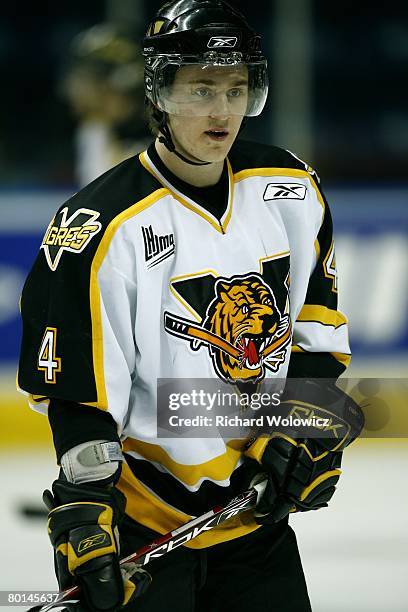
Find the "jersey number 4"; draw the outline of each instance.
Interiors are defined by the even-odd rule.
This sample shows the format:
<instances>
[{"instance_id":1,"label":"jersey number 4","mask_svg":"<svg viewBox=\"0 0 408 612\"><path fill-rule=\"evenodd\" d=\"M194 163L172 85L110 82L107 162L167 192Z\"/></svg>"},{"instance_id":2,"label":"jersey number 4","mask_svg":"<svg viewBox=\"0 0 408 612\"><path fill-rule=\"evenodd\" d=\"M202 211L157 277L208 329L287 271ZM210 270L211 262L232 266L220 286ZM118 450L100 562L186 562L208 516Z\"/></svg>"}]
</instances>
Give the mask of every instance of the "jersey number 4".
<instances>
[{"instance_id":1,"label":"jersey number 4","mask_svg":"<svg viewBox=\"0 0 408 612\"><path fill-rule=\"evenodd\" d=\"M49 384L56 384L56 374L61 372L61 358L57 357L56 354L57 329L52 327L47 327L40 347L38 359L38 370L43 371L45 376L45 382Z\"/></svg>"},{"instance_id":2,"label":"jersey number 4","mask_svg":"<svg viewBox=\"0 0 408 612\"><path fill-rule=\"evenodd\" d=\"M326 277L332 281L332 292L337 293L338 280L336 264L335 252L334 247L334 243L332 242L331 246L324 260L323 265L324 273Z\"/></svg>"}]
</instances>

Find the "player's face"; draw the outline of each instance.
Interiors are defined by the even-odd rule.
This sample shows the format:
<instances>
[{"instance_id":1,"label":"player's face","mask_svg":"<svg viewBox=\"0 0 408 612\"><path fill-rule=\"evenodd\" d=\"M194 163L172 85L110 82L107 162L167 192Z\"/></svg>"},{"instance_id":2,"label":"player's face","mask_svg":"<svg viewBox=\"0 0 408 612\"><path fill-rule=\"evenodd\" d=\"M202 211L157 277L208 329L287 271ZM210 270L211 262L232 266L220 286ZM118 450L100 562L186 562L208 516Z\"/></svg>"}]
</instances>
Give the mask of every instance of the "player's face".
<instances>
[{"instance_id":1,"label":"player's face","mask_svg":"<svg viewBox=\"0 0 408 612\"><path fill-rule=\"evenodd\" d=\"M209 162L218 162L224 160L237 136L248 105L248 72L246 66L208 66L204 69L199 66L185 66L178 71L171 92L171 97L180 114L169 114L169 122L175 144L179 151L198 159Z\"/></svg>"}]
</instances>

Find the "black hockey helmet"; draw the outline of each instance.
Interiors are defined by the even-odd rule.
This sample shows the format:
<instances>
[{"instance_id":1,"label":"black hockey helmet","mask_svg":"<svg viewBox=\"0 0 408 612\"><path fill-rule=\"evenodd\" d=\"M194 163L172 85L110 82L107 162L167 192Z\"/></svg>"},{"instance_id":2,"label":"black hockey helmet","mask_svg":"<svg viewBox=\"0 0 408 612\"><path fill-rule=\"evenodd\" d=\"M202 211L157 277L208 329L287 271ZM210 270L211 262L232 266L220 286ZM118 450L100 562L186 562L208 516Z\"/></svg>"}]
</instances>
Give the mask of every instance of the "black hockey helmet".
<instances>
[{"instance_id":1,"label":"black hockey helmet","mask_svg":"<svg viewBox=\"0 0 408 612\"><path fill-rule=\"evenodd\" d=\"M219 51L230 51L241 52L250 58L254 54L260 55L260 38L250 26L243 15L224 0L177 0L164 4L154 18L148 29L143 45L145 54L175 54L200 56L212 49Z\"/></svg>"},{"instance_id":2,"label":"black hockey helmet","mask_svg":"<svg viewBox=\"0 0 408 612\"><path fill-rule=\"evenodd\" d=\"M163 113L200 116L208 114L206 105L198 100L176 95L172 88L177 70L187 66L200 66L206 75L211 67L223 68L227 71L240 71L244 65L248 83L245 92L245 102L231 104L230 113L242 116L255 116L261 114L266 101L268 90L267 62L261 51L260 36L251 28L243 15L224 0L174 0L163 5L154 18L143 41L143 53L145 60L145 90L147 98Z\"/></svg>"}]
</instances>

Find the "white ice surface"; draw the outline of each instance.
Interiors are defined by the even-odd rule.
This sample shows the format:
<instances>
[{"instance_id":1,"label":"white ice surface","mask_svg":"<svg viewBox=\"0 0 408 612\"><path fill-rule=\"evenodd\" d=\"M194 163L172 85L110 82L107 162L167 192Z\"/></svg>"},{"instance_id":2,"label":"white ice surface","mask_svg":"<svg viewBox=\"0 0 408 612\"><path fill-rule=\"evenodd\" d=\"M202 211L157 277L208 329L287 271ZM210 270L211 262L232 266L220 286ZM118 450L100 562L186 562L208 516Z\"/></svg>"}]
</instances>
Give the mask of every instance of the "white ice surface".
<instances>
[{"instance_id":1,"label":"white ice surface","mask_svg":"<svg viewBox=\"0 0 408 612\"><path fill-rule=\"evenodd\" d=\"M314 612L408 612L408 445L379 442L349 448L345 456L341 484L330 507L321 511L293 516L291 522L296 531ZM23 503L40 506L42 490L50 485L57 472L52 451L24 455L20 452L4 452L0 453L2 492L0 530L1 556L0 591L25 590L54 590L56 586L53 570L52 554L43 520L28 520L22 516L20 510ZM0 612L24 610L28 607L1 607Z\"/></svg>"}]
</instances>

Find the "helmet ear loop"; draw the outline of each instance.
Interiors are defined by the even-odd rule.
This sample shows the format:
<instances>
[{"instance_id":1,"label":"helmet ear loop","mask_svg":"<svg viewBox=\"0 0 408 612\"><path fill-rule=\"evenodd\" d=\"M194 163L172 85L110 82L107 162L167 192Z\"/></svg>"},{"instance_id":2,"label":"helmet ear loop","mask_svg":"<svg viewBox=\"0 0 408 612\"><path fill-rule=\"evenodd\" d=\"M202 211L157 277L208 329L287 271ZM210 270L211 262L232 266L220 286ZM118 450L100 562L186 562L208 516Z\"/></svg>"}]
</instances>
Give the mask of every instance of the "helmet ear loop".
<instances>
[{"instance_id":1,"label":"helmet ear loop","mask_svg":"<svg viewBox=\"0 0 408 612\"><path fill-rule=\"evenodd\" d=\"M159 142L163 143L170 152L175 152L175 145L174 145L167 121L167 114L159 109L152 100L145 96L145 107L148 108L149 104L152 107L151 114L152 119L157 123L155 127L160 135L161 132L162 136L158 136Z\"/></svg>"},{"instance_id":2,"label":"helmet ear loop","mask_svg":"<svg viewBox=\"0 0 408 612\"><path fill-rule=\"evenodd\" d=\"M160 112L160 120L158 128L162 136L159 136L159 142L163 143L170 152L174 153L176 149L175 145L173 141L169 126L168 121L167 113L157 110L157 116Z\"/></svg>"},{"instance_id":3,"label":"helmet ear loop","mask_svg":"<svg viewBox=\"0 0 408 612\"><path fill-rule=\"evenodd\" d=\"M248 120L248 117L246 116L244 116L239 130L238 135L240 135L245 128L247 124Z\"/></svg>"},{"instance_id":4,"label":"helmet ear loop","mask_svg":"<svg viewBox=\"0 0 408 612\"><path fill-rule=\"evenodd\" d=\"M157 119L159 119L159 114L160 112L160 117L158 129L162 136L159 136L158 139L171 153L173 153L180 159L186 163L193 166L201 166L210 165L212 162L204 162L202 161L194 162L190 160L176 150L176 147L173 141L170 129L168 123L168 116L165 112L157 110Z\"/></svg>"}]
</instances>

